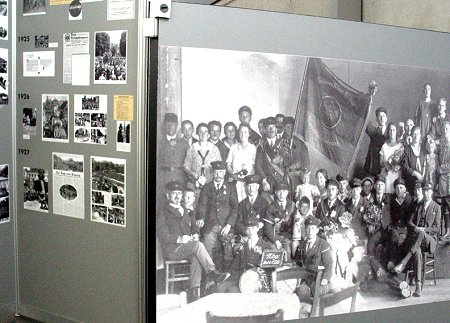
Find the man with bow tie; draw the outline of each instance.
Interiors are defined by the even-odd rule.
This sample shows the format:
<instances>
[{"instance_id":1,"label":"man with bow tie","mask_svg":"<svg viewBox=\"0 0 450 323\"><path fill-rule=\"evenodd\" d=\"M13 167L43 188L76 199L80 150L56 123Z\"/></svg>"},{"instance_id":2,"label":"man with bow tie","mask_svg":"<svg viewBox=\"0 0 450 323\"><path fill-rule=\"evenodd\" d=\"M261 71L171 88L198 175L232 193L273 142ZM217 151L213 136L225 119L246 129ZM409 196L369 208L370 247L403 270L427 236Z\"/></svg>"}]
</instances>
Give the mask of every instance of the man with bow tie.
<instances>
[{"instance_id":1,"label":"man with bow tie","mask_svg":"<svg viewBox=\"0 0 450 323\"><path fill-rule=\"evenodd\" d=\"M229 277L229 273L222 273L217 270L216 266L207 251L203 243L198 240L197 230L195 221L181 205L184 183L173 181L166 184L166 195L167 199L163 205L157 212L157 233L163 254L165 260L188 260L191 262L190 275L189 301L194 301L200 297L200 285L203 271L207 274L206 289L215 284L220 284Z\"/></svg>"},{"instance_id":2,"label":"man with bow tie","mask_svg":"<svg viewBox=\"0 0 450 323\"><path fill-rule=\"evenodd\" d=\"M378 125L377 127L372 126L374 125L369 124L366 129L366 133L369 137L370 141L368 151L365 162L364 169L367 174L372 176L376 176L381 173L380 156L380 151L387 138L387 110L383 107L378 107L375 112Z\"/></svg>"},{"instance_id":3,"label":"man with bow tie","mask_svg":"<svg viewBox=\"0 0 450 323\"><path fill-rule=\"evenodd\" d=\"M204 245L209 254L214 258L213 249L220 250L217 263L221 262L223 267L228 269L232 264L233 258L232 246L229 242L234 235L233 230L237 216L238 204L237 192L234 183L225 183L226 162L220 161L214 161L210 163L213 171L213 180L203 186L200 192L197 208L197 224L201 229Z\"/></svg>"},{"instance_id":4,"label":"man with bow tie","mask_svg":"<svg viewBox=\"0 0 450 323\"><path fill-rule=\"evenodd\" d=\"M422 254L423 251L434 253L437 245L437 238L440 230L441 216L441 209L439 205L432 200L433 186L429 181L422 182L423 200L417 204L408 224L408 231L406 239L407 251L405 257L393 269L398 273L402 272L411 258L413 258L415 281L416 288L413 296L420 297L422 292L421 288L422 274L422 265L423 261Z\"/></svg>"}]
</instances>

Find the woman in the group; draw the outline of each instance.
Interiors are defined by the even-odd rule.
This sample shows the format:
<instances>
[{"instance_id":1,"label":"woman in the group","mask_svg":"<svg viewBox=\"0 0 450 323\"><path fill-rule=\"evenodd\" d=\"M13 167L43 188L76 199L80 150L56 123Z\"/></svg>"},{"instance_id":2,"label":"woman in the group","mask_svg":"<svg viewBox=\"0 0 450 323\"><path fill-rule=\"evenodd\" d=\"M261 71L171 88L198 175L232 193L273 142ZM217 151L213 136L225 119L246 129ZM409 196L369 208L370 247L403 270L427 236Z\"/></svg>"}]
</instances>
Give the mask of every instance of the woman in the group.
<instances>
[{"instance_id":1,"label":"woman in the group","mask_svg":"<svg viewBox=\"0 0 450 323\"><path fill-rule=\"evenodd\" d=\"M213 178L211 162L221 160L221 156L219 150L216 145L215 145L209 141L209 136L208 125L205 123L200 123L196 129L196 134L198 135L199 141L193 144L189 148L187 151L183 166L185 172L189 178L189 182L188 186L192 188L197 188L198 190Z\"/></svg>"},{"instance_id":2,"label":"woman in the group","mask_svg":"<svg viewBox=\"0 0 450 323\"><path fill-rule=\"evenodd\" d=\"M326 182L328 179L328 174L326 170L322 168L318 170L317 169L316 176L317 186L319 190L321 199L325 198L327 195Z\"/></svg>"},{"instance_id":3,"label":"woman in the group","mask_svg":"<svg viewBox=\"0 0 450 323\"><path fill-rule=\"evenodd\" d=\"M417 126L414 126L411 132L412 141L410 145L405 148L404 153L402 165L402 169L403 177L407 183L407 189L409 192L413 192L414 185L417 180L423 180L425 171L425 163L426 149L423 147L421 133L421 128Z\"/></svg>"},{"instance_id":4,"label":"woman in the group","mask_svg":"<svg viewBox=\"0 0 450 323\"><path fill-rule=\"evenodd\" d=\"M227 170L230 175L230 180L236 181L236 188L238 195L238 200L239 202L246 198L244 178L248 175L254 174L255 159L256 153L256 146L249 142L250 132L249 126L245 124L240 124L238 132L240 141L231 146L226 163L227 161Z\"/></svg>"},{"instance_id":5,"label":"woman in the group","mask_svg":"<svg viewBox=\"0 0 450 323\"><path fill-rule=\"evenodd\" d=\"M404 148L402 144L397 141L397 128L394 123L390 123L387 130L388 132L388 138L381 148L380 153L380 164L382 168L382 173L386 179L385 192L389 194L394 194L394 188L393 184L395 180L401 176L401 164Z\"/></svg>"},{"instance_id":6,"label":"woman in the group","mask_svg":"<svg viewBox=\"0 0 450 323\"><path fill-rule=\"evenodd\" d=\"M232 122L227 122L224 126L224 132L225 136L222 140L222 141L228 149L229 150L233 144L237 143L236 133L237 135L237 126Z\"/></svg>"},{"instance_id":7,"label":"woman in the group","mask_svg":"<svg viewBox=\"0 0 450 323\"><path fill-rule=\"evenodd\" d=\"M374 202L374 181L372 177L368 176L369 177L365 177L362 181L362 187L361 196L365 198L369 204Z\"/></svg>"}]
</instances>

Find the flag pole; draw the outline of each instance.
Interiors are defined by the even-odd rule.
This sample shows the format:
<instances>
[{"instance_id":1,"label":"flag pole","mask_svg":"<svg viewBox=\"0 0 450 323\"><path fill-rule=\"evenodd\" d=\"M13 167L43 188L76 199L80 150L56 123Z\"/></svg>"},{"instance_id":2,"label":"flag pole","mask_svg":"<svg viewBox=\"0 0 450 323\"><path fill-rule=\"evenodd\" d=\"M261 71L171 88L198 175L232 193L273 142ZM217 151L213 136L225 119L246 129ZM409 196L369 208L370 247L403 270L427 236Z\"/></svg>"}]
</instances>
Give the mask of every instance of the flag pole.
<instances>
[{"instance_id":1,"label":"flag pole","mask_svg":"<svg viewBox=\"0 0 450 323\"><path fill-rule=\"evenodd\" d=\"M302 79L301 87L297 105L295 118L294 123L294 130L296 130L298 125L298 121L299 107L301 99L305 81L306 75L308 68L310 57L307 57L306 63ZM304 136L302 140L306 143Z\"/></svg>"},{"instance_id":2,"label":"flag pole","mask_svg":"<svg viewBox=\"0 0 450 323\"><path fill-rule=\"evenodd\" d=\"M364 131L368 125L370 113L371 111L373 98L377 90L377 85L374 80L369 83L369 91L370 97L369 106L365 121L363 127L363 128L359 136L356 147L355 152L353 155L351 162L348 169L347 170L347 174L350 175L348 170L353 169L353 166L355 162L359 149L360 145L362 141Z\"/></svg>"}]
</instances>

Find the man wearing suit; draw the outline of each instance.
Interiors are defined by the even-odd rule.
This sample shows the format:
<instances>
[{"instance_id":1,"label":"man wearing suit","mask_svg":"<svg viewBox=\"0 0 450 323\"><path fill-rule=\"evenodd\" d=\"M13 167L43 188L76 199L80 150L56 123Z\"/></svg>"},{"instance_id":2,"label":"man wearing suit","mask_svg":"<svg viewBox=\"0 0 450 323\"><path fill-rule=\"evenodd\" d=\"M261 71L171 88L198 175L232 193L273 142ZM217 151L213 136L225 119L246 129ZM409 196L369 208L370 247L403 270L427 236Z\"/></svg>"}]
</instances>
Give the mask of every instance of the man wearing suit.
<instances>
[{"instance_id":1,"label":"man wearing suit","mask_svg":"<svg viewBox=\"0 0 450 323\"><path fill-rule=\"evenodd\" d=\"M208 123L208 128L210 136L209 141L215 145L216 145L219 150L221 157L222 161L226 161L228 155L229 149L220 139L220 137L222 129L222 125L219 121L213 120Z\"/></svg>"},{"instance_id":2,"label":"man wearing suit","mask_svg":"<svg viewBox=\"0 0 450 323\"><path fill-rule=\"evenodd\" d=\"M417 297L421 296L422 265L422 251L434 253L436 249L438 233L440 229L441 213L440 206L432 200L433 186L429 181L422 182L423 200L416 206L412 216L408 224L408 231L407 240L408 250L405 256L401 261L394 269L398 273L402 272L410 259L413 258L414 266L416 289L413 295Z\"/></svg>"},{"instance_id":3,"label":"man wearing suit","mask_svg":"<svg viewBox=\"0 0 450 323\"><path fill-rule=\"evenodd\" d=\"M238 202L236 187L231 183L225 183L226 163L222 161L215 161L211 163L213 174L213 181L205 184L200 192L197 208L197 225L202 228L203 242L208 253L213 257L213 249L218 247L222 251L222 244L224 248L219 257L225 268L231 266L233 259L232 249L230 244L226 243L233 234L232 229L234 227L237 216Z\"/></svg>"},{"instance_id":4,"label":"man wearing suit","mask_svg":"<svg viewBox=\"0 0 450 323\"><path fill-rule=\"evenodd\" d=\"M284 160L281 147L282 139L277 139L276 134L277 136L276 120L272 117L266 118L266 137L265 142L257 148L255 163L255 171L260 177L263 191L269 194L273 194L274 192L275 185L285 179L285 173Z\"/></svg>"},{"instance_id":5,"label":"man wearing suit","mask_svg":"<svg viewBox=\"0 0 450 323\"><path fill-rule=\"evenodd\" d=\"M366 134L369 136L370 140L368 151L364 167L365 172L369 175L374 176L378 175L381 171L380 158L380 151L382 146L385 142L387 137L387 110L383 107L377 108L375 113L377 119L378 127L375 127L369 124L366 129Z\"/></svg>"},{"instance_id":6,"label":"man wearing suit","mask_svg":"<svg viewBox=\"0 0 450 323\"><path fill-rule=\"evenodd\" d=\"M262 198L259 193L259 186L260 179L258 175L249 175L244 178L247 197L239 203L238 208L238 212L237 219L235 225L235 233L240 234L243 238L246 233L246 229L244 224L249 217L252 217L260 220L262 216L264 216L266 208L269 204L266 199ZM259 230L257 235L262 236L262 230Z\"/></svg>"},{"instance_id":7,"label":"man wearing suit","mask_svg":"<svg viewBox=\"0 0 450 323\"><path fill-rule=\"evenodd\" d=\"M198 141L198 140L193 137L194 128L193 123L189 120L184 120L181 124L181 133L183 134L183 138L182 139L187 143L189 147L193 145L192 144Z\"/></svg>"},{"instance_id":8,"label":"man wearing suit","mask_svg":"<svg viewBox=\"0 0 450 323\"><path fill-rule=\"evenodd\" d=\"M333 262L331 252L331 248L328 242L317 236L319 230L320 220L312 216L310 216L305 219L306 233L306 239L301 241L295 253L295 260L299 266L303 267L308 271L316 273L319 271L319 267L324 267L322 278L320 284L320 294L322 295L327 293L331 289L330 280L332 276L332 268ZM314 292L310 293L308 288L314 288L314 281L306 281L307 287L305 288L300 287L297 291L301 298L311 296Z\"/></svg>"},{"instance_id":9,"label":"man wearing suit","mask_svg":"<svg viewBox=\"0 0 450 323\"><path fill-rule=\"evenodd\" d=\"M243 246L242 262L244 269L255 267L259 267L260 265L263 251L267 250L271 250L275 247L268 241L261 238L258 233L260 231L259 228L260 222L258 218L251 216L249 216L242 225L245 229L245 236L247 237Z\"/></svg>"},{"instance_id":10,"label":"man wearing suit","mask_svg":"<svg viewBox=\"0 0 450 323\"><path fill-rule=\"evenodd\" d=\"M351 228L354 230L355 234L358 238L359 242L364 243L362 242L367 241L367 229L366 225L363 221L363 213L366 208L368 203L366 199L361 196L362 185L361 181L357 178L350 179L349 185L351 189L350 193L350 197L347 202L345 207L346 211L352 214Z\"/></svg>"},{"instance_id":11,"label":"man wearing suit","mask_svg":"<svg viewBox=\"0 0 450 323\"><path fill-rule=\"evenodd\" d=\"M345 210L345 205L337 198L338 192L338 185L337 181L333 179L329 179L326 183L327 193L327 197L321 200L316 210L315 217L321 221L321 226L323 227L332 223L339 224L338 218L344 214Z\"/></svg>"},{"instance_id":12,"label":"man wearing suit","mask_svg":"<svg viewBox=\"0 0 450 323\"><path fill-rule=\"evenodd\" d=\"M216 267L202 242L198 242L198 235L193 234L196 230L196 225L195 221L181 205L182 195L184 184L180 182L173 181L166 185L167 199L157 213L157 235L162 248L163 255L165 260L188 260L191 262L190 277L190 286L189 295L190 301L194 301L200 297L200 286L202 275L202 269L207 275L206 289L214 284L220 284L229 277L229 273L222 273L216 270Z\"/></svg>"}]
</instances>

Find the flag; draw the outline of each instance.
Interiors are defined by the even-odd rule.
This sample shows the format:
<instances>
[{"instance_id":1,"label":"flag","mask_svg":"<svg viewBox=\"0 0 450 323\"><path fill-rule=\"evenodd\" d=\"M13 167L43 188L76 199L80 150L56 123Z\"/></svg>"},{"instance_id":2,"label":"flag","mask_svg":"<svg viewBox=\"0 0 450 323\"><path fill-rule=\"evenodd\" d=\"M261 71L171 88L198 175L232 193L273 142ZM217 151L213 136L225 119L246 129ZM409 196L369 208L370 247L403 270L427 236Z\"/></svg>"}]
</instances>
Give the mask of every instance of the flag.
<instances>
[{"instance_id":1,"label":"flag","mask_svg":"<svg viewBox=\"0 0 450 323\"><path fill-rule=\"evenodd\" d=\"M349 173L354 161L361 136L365 127L371 101L371 94L360 92L341 80L318 58L309 58L307 64L296 114L296 122L294 133L312 146L326 158Z\"/></svg>"}]
</instances>

